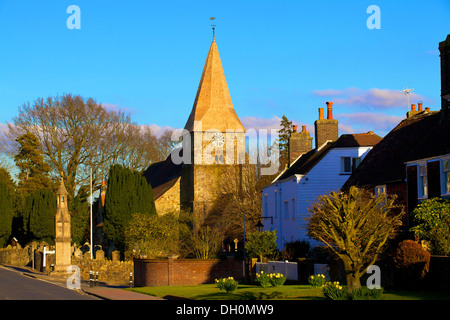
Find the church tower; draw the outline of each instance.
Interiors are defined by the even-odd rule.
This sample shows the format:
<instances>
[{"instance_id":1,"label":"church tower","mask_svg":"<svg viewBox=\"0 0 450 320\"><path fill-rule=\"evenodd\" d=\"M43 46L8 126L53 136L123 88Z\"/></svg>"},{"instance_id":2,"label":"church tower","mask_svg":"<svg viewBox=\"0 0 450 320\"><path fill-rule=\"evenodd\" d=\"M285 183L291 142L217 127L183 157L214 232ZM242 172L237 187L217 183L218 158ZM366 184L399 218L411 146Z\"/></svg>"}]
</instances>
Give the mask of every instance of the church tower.
<instances>
[{"instance_id":1,"label":"church tower","mask_svg":"<svg viewBox=\"0 0 450 320\"><path fill-rule=\"evenodd\" d=\"M55 253L56 257L55 270L57 272L67 272L67 267L71 266L71 220L70 215L68 210L67 191L61 177L61 182L59 187L57 191L57 210L55 218L55 246L56 244Z\"/></svg>"},{"instance_id":2,"label":"church tower","mask_svg":"<svg viewBox=\"0 0 450 320\"><path fill-rule=\"evenodd\" d=\"M199 224L212 225L219 216L226 213L229 202L225 199L233 192L239 192L246 181L250 181L255 175L255 164L250 164L249 158L245 151L246 131L235 111L231 98L214 35L208 52L192 108L184 128L182 139L182 147L175 149L166 160L151 164L144 174L153 189L156 209L159 214L181 209L191 211Z\"/></svg>"},{"instance_id":3,"label":"church tower","mask_svg":"<svg viewBox=\"0 0 450 320\"><path fill-rule=\"evenodd\" d=\"M223 192L221 189L224 179L238 179L244 174L251 171L245 151L245 129L242 124L234 109L224 73L215 37L213 37L200 80L193 106L185 127L185 132L189 135L186 139L190 140L190 146L184 145L183 152L190 150L191 156L191 163L184 166L180 184L180 201L182 207L193 211L194 215L201 219L205 218Z\"/></svg>"}]
</instances>

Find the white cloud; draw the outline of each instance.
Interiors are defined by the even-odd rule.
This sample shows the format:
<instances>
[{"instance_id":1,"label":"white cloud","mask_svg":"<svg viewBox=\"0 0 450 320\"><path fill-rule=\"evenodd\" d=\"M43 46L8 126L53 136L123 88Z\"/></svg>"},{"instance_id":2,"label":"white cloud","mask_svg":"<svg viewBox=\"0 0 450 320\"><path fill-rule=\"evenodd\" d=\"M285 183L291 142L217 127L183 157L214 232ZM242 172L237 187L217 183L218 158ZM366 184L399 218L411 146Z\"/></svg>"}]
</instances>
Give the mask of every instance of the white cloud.
<instances>
[{"instance_id":1,"label":"white cloud","mask_svg":"<svg viewBox=\"0 0 450 320\"><path fill-rule=\"evenodd\" d=\"M348 106L364 107L380 109L397 108L407 108L407 97L402 90L385 89L373 88L368 90L364 90L354 87L341 90L330 89L313 91L313 95L324 97L330 97L332 101L336 104ZM410 104L422 101L430 103L432 101L420 95L412 92L409 95Z\"/></svg>"},{"instance_id":2,"label":"white cloud","mask_svg":"<svg viewBox=\"0 0 450 320\"><path fill-rule=\"evenodd\" d=\"M171 131L176 129L169 126L163 126L163 127L156 124L151 124L149 125L141 125L143 126L147 126L151 128L152 132L155 136L159 137L167 130Z\"/></svg>"},{"instance_id":3,"label":"white cloud","mask_svg":"<svg viewBox=\"0 0 450 320\"><path fill-rule=\"evenodd\" d=\"M249 116L247 117L243 117L242 116L241 121L243 125L246 130L251 129L256 129L254 130L263 129L275 129L279 130L280 128L281 118L274 116L270 119L258 117Z\"/></svg>"},{"instance_id":4,"label":"white cloud","mask_svg":"<svg viewBox=\"0 0 450 320\"><path fill-rule=\"evenodd\" d=\"M406 117L390 115L382 113L366 112L357 112L359 113L342 114L336 114L335 118L339 120L339 127L343 132L341 133L361 133L370 131L374 131L377 135L383 136L391 130L401 121Z\"/></svg>"}]
</instances>

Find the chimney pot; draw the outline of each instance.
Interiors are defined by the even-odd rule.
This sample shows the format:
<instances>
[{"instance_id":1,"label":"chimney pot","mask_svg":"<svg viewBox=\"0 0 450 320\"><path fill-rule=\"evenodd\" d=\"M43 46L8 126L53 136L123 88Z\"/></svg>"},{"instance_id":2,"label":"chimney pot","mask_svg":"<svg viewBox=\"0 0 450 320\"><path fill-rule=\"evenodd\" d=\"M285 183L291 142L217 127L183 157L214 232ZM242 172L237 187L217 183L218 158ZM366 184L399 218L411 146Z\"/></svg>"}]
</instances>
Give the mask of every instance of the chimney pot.
<instances>
[{"instance_id":1,"label":"chimney pot","mask_svg":"<svg viewBox=\"0 0 450 320\"><path fill-rule=\"evenodd\" d=\"M324 118L324 109L323 108L319 108L319 120L323 120Z\"/></svg>"},{"instance_id":2,"label":"chimney pot","mask_svg":"<svg viewBox=\"0 0 450 320\"><path fill-rule=\"evenodd\" d=\"M302 128L302 132L307 132L306 129L306 125L303 125Z\"/></svg>"},{"instance_id":3,"label":"chimney pot","mask_svg":"<svg viewBox=\"0 0 450 320\"><path fill-rule=\"evenodd\" d=\"M293 125L293 132L297 133L295 132L297 132L297 128L298 126L297 125Z\"/></svg>"},{"instance_id":4,"label":"chimney pot","mask_svg":"<svg viewBox=\"0 0 450 320\"><path fill-rule=\"evenodd\" d=\"M333 102L326 102L327 106L327 119L333 119L332 110L332 108Z\"/></svg>"},{"instance_id":5,"label":"chimney pot","mask_svg":"<svg viewBox=\"0 0 450 320\"><path fill-rule=\"evenodd\" d=\"M412 104L411 107L411 111L415 111L416 110L415 105L416 104Z\"/></svg>"},{"instance_id":6,"label":"chimney pot","mask_svg":"<svg viewBox=\"0 0 450 320\"><path fill-rule=\"evenodd\" d=\"M420 102L418 104L418 111L423 111L423 104L424 103Z\"/></svg>"}]
</instances>

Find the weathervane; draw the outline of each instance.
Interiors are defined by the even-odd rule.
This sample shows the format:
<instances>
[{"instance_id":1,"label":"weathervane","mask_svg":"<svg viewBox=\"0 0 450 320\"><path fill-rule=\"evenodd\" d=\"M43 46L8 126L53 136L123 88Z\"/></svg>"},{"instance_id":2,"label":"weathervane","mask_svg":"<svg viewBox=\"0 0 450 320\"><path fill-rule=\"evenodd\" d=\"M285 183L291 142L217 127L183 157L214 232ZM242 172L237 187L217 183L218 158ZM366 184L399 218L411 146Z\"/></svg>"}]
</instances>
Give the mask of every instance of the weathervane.
<instances>
[{"instance_id":1,"label":"weathervane","mask_svg":"<svg viewBox=\"0 0 450 320\"><path fill-rule=\"evenodd\" d=\"M215 26L214 21L216 19L215 17L211 17L210 20L212 21L212 25L210 26L212 26L213 34L213 41L215 38L215 28L216 24Z\"/></svg>"}]
</instances>

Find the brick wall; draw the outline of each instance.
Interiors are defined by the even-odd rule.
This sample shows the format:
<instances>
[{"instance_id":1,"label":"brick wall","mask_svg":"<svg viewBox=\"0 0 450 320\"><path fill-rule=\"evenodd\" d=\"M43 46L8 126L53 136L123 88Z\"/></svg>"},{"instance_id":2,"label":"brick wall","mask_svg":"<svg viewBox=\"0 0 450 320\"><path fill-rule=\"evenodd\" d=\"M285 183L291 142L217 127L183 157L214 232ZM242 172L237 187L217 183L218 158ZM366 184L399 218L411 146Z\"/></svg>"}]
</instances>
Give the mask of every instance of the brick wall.
<instances>
[{"instance_id":1,"label":"brick wall","mask_svg":"<svg viewBox=\"0 0 450 320\"><path fill-rule=\"evenodd\" d=\"M175 259L169 258L167 259L135 259L134 262L135 286L154 286L177 285L193 285L210 283L214 283L215 279L226 277L234 277L237 281L244 278L244 261L228 257L226 260L212 259L205 260L191 259Z\"/></svg>"}]
</instances>

